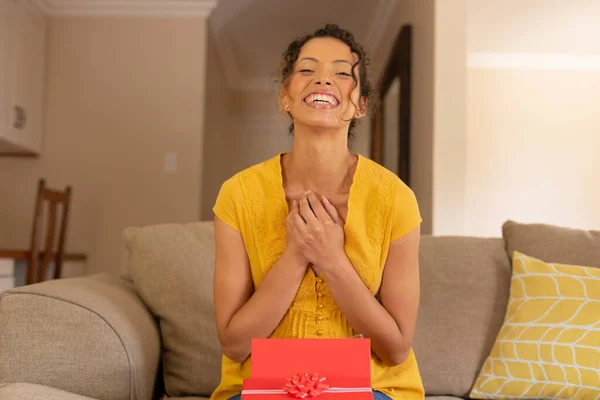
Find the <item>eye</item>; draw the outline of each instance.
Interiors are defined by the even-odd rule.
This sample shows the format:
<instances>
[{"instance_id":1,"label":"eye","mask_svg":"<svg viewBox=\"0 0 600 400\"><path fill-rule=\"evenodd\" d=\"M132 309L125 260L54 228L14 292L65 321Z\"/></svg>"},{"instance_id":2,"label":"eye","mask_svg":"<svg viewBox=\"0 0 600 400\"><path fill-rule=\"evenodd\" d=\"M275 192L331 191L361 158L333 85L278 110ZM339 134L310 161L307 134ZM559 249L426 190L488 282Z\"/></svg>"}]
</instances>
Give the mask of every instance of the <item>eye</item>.
<instances>
[{"instance_id":1,"label":"eye","mask_svg":"<svg viewBox=\"0 0 600 400\"><path fill-rule=\"evenodd\" d=\"M351 77L351 74L350 74L346 72L340 72L337 74L343 76L347 77Z\"/></svg>"},{"instance_id":2,"label":"eye","mask_svg":"<svg viewBox=\"0 0 600 400\"><path fill-rule=\"evenodd\" d=\"M311 73L314 71L310 69L305 69L307 68L299 70L299 72L304 73Z\"/></svg>"}]
</instances>

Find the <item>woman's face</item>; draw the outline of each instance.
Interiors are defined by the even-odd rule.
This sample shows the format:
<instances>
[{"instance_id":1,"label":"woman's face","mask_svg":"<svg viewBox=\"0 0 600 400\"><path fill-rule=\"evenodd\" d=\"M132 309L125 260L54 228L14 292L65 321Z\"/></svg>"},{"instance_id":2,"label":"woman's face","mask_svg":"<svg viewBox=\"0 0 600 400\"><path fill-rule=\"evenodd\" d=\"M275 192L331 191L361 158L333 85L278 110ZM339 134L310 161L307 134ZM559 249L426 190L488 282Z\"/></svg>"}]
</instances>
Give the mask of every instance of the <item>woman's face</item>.
<instances>
[{"instance_id":1,"label":"woman's face","mask_svg":"<svg viewBox=\"0 0 600 400\"><path fill-rule=\"evenodd\" d=\"M282 106L284 110L291 113L295 124L301 124L317 128L347 128L351 119L361 117L364 113L366 106L366 99L360 99L360 82L356 83L352 76L352 67L358 60L358 56L350 51L350 47L335 38L317 38L309 41L302 47L287 86L282 92ZM357 76L359 72L357 67L355 71Z\"/></svg>"}]
</instances>

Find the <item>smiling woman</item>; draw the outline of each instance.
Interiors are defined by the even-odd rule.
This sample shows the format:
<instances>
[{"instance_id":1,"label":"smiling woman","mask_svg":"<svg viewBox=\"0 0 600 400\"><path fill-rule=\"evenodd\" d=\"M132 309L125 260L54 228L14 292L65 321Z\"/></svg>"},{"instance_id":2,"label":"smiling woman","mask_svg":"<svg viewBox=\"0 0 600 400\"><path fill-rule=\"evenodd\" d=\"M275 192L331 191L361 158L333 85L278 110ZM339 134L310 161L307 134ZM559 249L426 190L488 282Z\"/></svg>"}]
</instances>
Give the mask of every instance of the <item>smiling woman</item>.
<instances>
[{"instance_id":1,"label":"smiling woman","mask_svg":"<svg viewBox=\"0 0 600 400\"><path fill-rule=\"evenodd\" d=\"M292 120L290 130L295 135L292 151L283 153L238 173L223 183L214 208L216 250L214 287L216 320L223 356L221 382L210 399L225 400L240 394L244 378L249 378L251 365L251 339L256 338L347 338L360 334L370 339L372 350L372 386L378 398L413 400L424 398L424 391L412 346L419 300L418 255L421 217L414 193L395 174L372 161L348 150L348 138L357 120L366 114L370 93L366 55L351 33L333 25L328 26L292 42L284 53L280 74L280 107Z\"/></svg>"}]
</instances>

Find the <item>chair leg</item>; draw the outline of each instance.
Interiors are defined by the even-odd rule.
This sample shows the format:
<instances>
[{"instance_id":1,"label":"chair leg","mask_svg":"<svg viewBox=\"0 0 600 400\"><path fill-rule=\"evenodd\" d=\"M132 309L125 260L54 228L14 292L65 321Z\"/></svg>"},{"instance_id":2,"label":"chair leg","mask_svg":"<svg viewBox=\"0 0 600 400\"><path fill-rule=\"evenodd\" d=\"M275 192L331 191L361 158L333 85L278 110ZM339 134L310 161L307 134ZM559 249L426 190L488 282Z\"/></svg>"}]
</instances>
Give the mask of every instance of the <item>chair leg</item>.
<instances>
[{"instance_id":1,"label":"chair leg","mask_svg":"<svg viewBox=\"0 0 600 400\"><path fill-rule=\"evenodd\" d=\"M60 278L62 274L62 260L56 260L55 265L54 275L54 279L60 279Z\"/></svg>"}]
</instances>

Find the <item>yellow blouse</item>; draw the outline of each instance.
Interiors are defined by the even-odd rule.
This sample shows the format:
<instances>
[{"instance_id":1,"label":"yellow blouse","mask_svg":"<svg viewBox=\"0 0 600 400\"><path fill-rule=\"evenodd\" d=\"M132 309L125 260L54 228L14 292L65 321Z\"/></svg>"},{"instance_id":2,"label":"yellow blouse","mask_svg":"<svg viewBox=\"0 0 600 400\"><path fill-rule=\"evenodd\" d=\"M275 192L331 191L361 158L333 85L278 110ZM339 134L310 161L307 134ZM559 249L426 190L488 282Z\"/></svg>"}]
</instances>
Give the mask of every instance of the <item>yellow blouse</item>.
<instances>
[{"instance_id":1,"label":"yellow blouse","mask_svg":"<svg viewBox=\"0 0 600 400\"><path fill-rule=\"evenodd\" d=\"M348 201L348 211L345 226L345 252L365 284L374 295L378 294L390 243L416 228L422 221L414 194L396 175L369 159L359 155ZM254 287L258 286L285 249L286 241L285 221L288 209L282 182L281 159L280 155L240 172L229 179L222 186L213 210L219 219L242 234L246 250L249 258ZM275 338L348 338L356 334L336 304L324 281L308 270L288 311L271 336ZM424 398L424 390L414 354L412 350L407 360L399 366L387 367L373 352L371 359L372 387L395 400L419 400ZM221 381L210 400L225 400L241 392L243 380L250 376L251 358L240 364L223 356Z\"/></svg>"}]
</instances>

